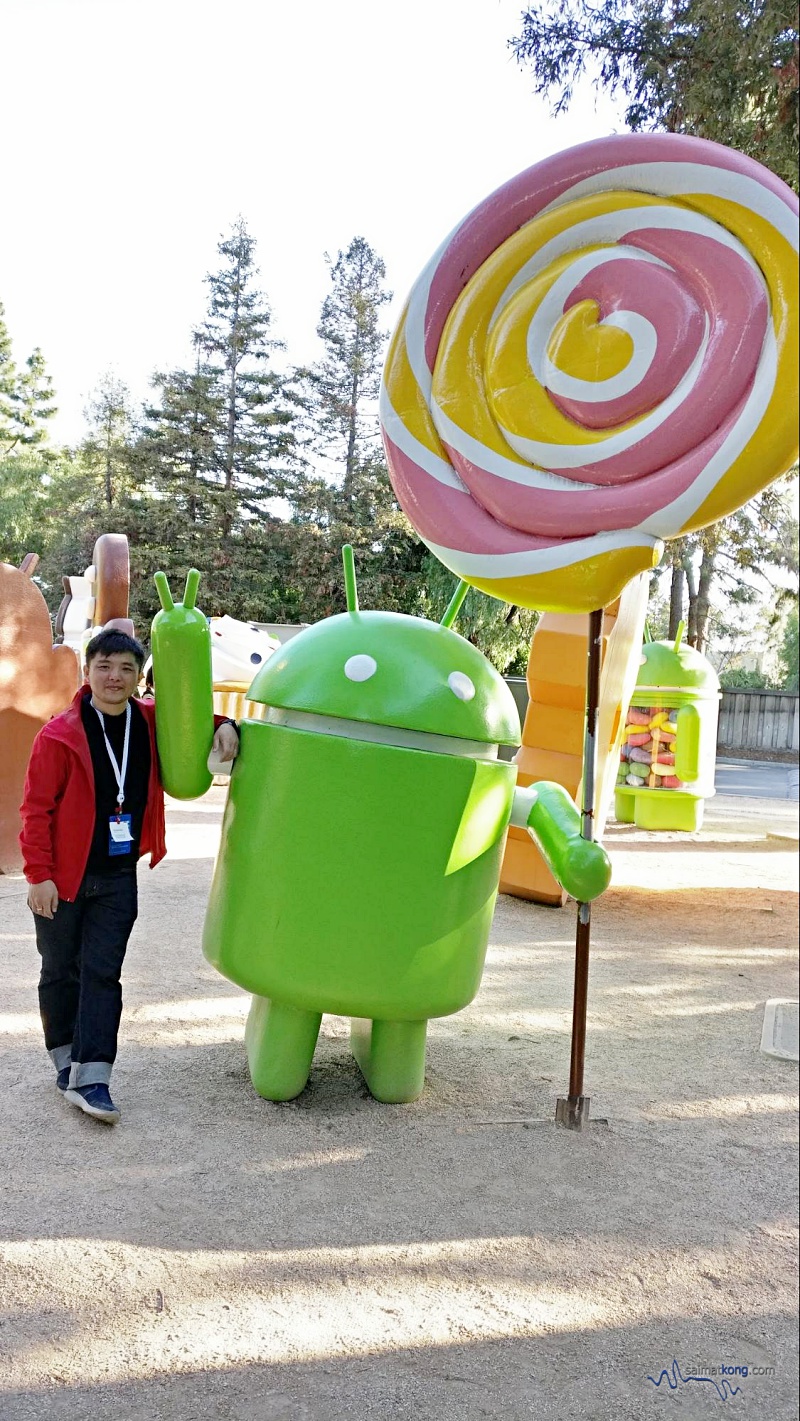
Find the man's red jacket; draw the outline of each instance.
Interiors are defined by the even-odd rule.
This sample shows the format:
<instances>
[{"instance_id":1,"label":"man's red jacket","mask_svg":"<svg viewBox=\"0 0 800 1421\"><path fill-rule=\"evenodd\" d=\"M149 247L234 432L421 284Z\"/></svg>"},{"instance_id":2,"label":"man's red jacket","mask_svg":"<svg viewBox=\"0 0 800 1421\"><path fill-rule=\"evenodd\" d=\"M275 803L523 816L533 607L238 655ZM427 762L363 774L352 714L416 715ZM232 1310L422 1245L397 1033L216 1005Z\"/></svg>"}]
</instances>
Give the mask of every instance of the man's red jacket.
<instances>
[{"instance_id":1,"label":"man's red jacket","mask_svg":"<svg viewBox=\"0 0 800 1421\"><path fill-rule=\"evenodd\" d=\"M66 710L48 722L34 739L25 782L20 839L26 880L33 884L54 880L60 899L74 902L84 875L93 837L95 817L95 786L91 756L81 717L81 701L88 687L83 686ZM154 702L135 700L145 718L150 736L150 776L139 850L141 856L150 852L150 867L154 867L166 854L164 801L156 747Z\"/></svg>"}]
</instances>

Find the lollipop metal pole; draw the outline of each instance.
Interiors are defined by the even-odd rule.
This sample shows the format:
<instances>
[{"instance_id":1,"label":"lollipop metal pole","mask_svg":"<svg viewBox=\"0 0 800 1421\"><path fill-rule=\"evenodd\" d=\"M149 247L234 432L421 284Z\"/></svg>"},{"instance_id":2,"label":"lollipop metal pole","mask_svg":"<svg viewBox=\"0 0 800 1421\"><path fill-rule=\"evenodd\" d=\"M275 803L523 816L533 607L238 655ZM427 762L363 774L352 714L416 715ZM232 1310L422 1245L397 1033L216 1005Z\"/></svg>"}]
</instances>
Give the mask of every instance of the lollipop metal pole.
<instances>
[{"instance_id":1,"label":"lollipop metal pole","mask_svg":"<svg viewBox=\"0 0 800 1421\"><path fill-rule=\"evenodd\" d=\"M590 903L579 903L577 916L572 1034L569 1091L568 1097L558 1097L556 1105L556 1123L574 1129L581 1129L589 1120L590 1097L583 1095L588 990L591 907ZM587 670L586 718L583 761L582 837L588 840L595 839L595 811L597 764L597 730L598 726L602 653L603 609L590 613Z\"/></svg>"}]
</instances>

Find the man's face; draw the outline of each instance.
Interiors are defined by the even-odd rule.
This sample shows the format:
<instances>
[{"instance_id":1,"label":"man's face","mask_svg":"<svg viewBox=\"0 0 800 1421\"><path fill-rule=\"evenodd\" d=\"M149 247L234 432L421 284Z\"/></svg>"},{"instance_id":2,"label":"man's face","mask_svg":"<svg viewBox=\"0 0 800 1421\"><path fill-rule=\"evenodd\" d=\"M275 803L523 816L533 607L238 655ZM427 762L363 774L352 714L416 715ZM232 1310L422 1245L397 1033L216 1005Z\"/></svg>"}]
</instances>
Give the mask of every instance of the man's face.
<instances>
[{"instance_id":1,"label":"man's face","mask_svg":"<svg viewBox=\"0 0 800 1421\"><path fill-rule=\"evenodd\" d=\"M102 707L107 706L113 714L115 709L122 711L130 698L136 691L140 674L140 670L135 657L128 652L95 655L85 668L85 675L95 701Z\"/></svg>"}]
</instances>

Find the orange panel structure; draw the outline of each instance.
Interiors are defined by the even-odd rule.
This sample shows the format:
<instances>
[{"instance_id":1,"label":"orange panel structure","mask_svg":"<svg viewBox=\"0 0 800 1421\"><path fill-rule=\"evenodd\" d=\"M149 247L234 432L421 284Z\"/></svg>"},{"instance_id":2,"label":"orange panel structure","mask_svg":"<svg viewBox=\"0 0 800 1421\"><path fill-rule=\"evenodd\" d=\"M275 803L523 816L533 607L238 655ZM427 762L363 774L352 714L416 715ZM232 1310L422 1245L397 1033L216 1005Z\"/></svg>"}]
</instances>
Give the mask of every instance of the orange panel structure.
<instances>
[{"instance_id":1,"label":"orange panel structure","mask_svg":"<svg viewBox=\"0 0 800 1421\"><path fill-rule=\"evenodd\" d=\"M544 779L559 782L577 802L582 781L589 614L544 613L535 629L527 671L529 702L523 727L521 747L515 758L521 787ZM624 713L629 702L639 669L649 581L644 574L630 582L617 601L604 610L595 819L596 837L601 837L615 784ZM527 832L510 826L500 881L501 892L547 904L562 906L567 897L550 873Z\"/></svg>"},{"instance_id":2,"label":"orange panel structure","mask_svg":"<svg viewBox=\"0 0 800 1421\"><path fill-rule=\"evenodd\" d=\"M49 612L39 589L31 580L39 560L37 553L28 553L19 568L0 562L0 791L0 873L16 871L22 866L18 840L20 806L27 763L34 737L48 720L66 708L80 683L80 670L77 656L69 646L53 646Z\"/></svg>"}]
</instances>

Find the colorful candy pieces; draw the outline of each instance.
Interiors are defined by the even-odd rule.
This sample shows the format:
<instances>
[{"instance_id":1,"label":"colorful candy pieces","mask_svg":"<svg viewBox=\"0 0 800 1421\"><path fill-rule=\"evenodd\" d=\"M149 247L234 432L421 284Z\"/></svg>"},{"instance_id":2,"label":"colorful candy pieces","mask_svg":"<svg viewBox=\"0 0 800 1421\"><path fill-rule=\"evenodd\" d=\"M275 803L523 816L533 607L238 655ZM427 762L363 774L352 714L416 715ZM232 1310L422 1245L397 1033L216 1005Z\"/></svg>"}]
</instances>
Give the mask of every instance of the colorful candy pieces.
<instances>
[{"instance_id":1,"label":"colorful candy pieces","mask_svg":"<svg viewBox=\"0 0 800 1421\"><path fill-rule=\"evenodd\" d=\"M674 773L676 758L676 744L678 733L677 710L656 705L648 707L629 707L623 734L618 782L634 788L667 789L682 789L686 786Z\"/></svg>"},{"instance_id":2,"label":"colorful candy pieces","mask_svg":"<svg viewBox=\"0 0 800 1421\"><path fill-rule=\"evenodd\" d=\"M630 750L630 760L650 765L652 761L652 742L648 740L648 746L636 746Z\"/></svg>"}]
</instances>

